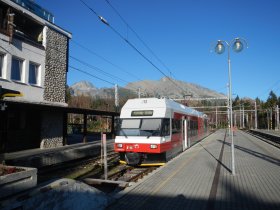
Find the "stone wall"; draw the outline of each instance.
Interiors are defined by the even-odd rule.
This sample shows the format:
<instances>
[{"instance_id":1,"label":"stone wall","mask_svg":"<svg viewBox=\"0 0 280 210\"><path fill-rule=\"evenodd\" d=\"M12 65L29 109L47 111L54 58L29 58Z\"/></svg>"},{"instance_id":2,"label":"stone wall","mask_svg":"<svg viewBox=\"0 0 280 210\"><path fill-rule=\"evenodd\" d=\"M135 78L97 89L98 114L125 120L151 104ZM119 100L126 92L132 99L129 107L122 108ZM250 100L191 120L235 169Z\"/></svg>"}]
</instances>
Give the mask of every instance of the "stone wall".
<instances>
[{"instance_id":1,"label":"stone wall","mask_svg":"<svg viewBox=\"0 0 280 210\"><path fill-rule=\"evenodd\" d=\"M52 102L56 102L65 103L66 76L67 72L68 52L68 38L64 35L52 29L48 28L46 34L46 62L45 69L44 96L44 100Z\"/></svg>"},{"instance_id":2,"label":"stone wall","mask_svg":"<svg viewBox=\"0 0 280 210\"><path fill-rule=\"evenodd\" d=\"M41 137L41 142L40 147L41 149L46 148L53 148L61 146L63 146L63 113L57 112L42 112Z\"/></svg>"},{"instance_id":3,"label":"stone wall","mask_svg":"<svg viewBox=\"0 0 280 210\"><path fill-rule=\"evenodd\" d=\"M60 104L65 105L65 100L66 82L68 59L68 38L64 35L50 28L47 28L46 33L46 54L44 86L44 95L43 97L45 101L52 102L58 105L57 103L62 103ZM63 113L54 113L50 111L42 113L41 134L41 139L40 148L53 148L63 146Z\"/></svg>"}]
</instances>

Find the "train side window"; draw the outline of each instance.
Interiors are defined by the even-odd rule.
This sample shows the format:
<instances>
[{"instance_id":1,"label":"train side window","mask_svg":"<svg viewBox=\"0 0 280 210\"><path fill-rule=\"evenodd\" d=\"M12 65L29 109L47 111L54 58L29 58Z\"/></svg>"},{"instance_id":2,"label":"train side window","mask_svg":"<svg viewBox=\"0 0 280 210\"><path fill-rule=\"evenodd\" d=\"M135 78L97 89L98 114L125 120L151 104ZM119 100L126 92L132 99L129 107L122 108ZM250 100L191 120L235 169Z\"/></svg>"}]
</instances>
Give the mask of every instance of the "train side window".
<instances>
[{"instance_id":1,"label":"train side window","mask_svg":"<svg viewBox=\"0 0 280 210\"><path fill-rule=\"evenodd\" d=\"M170 134L170 120L168 119L163 119L162 124L162 130L161 135L164 136L169 136Z\"/></svg>"},{"instance_id":2,"label":"train side window","mask_svg":"<svg viewBox=\"0 0 280 210\"><path fill-rule=\"evenodd\" d=\"M181 120L173 119L172 122L172 134L179 133L181 132Z\"/></svg>"}]
</instances>

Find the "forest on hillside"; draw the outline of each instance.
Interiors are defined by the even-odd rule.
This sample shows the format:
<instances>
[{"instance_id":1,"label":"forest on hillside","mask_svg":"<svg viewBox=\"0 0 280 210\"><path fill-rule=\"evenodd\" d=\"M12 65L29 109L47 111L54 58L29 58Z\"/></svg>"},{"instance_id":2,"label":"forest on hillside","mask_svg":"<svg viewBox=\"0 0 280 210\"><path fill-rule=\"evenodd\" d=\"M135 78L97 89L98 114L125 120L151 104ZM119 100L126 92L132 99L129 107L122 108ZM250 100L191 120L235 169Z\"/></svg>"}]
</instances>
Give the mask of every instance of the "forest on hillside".
<instances>
[{"instance_id":1,"label":"forest on hillside","mask_svg":"<svg viewBox=\"0 0 280 210\"><path fill-rule=\"evenodd\" d=\"M279 125L277 125L277 116L279 121L280 96L277 96L272 90L268 96L266 101L263 101L258 98L254 99L246 98L240 98L237 95L233 100L233 116L234 126L241 128L250 129L255 128L255 114L257 109L257 127L260 129L272 129L279 128ZM115 111L119 112L124 104L129 99L138 97L137 94L129 93L119 96L119 104L118 108L115 104L115 98L99 98L88 96L81 95L75 96L71 95L68 90L67 94L67 102L70 107L82 108L99 110L108 111ZM227 101L223 100L213 101L204 100L206 101L195 101L185 99L185 101L181 101L181 103L194 108L207 114L209 119L210 125L214 127L226 127L228 123L228 114ZM103 127L107 127L102 124L107 120L96 118L96 121L92 127L99 127L98 131ZM214 107L220 107L217 109ZM78 122L81 120L75 120Z\"/></svg>"}]
</instances>

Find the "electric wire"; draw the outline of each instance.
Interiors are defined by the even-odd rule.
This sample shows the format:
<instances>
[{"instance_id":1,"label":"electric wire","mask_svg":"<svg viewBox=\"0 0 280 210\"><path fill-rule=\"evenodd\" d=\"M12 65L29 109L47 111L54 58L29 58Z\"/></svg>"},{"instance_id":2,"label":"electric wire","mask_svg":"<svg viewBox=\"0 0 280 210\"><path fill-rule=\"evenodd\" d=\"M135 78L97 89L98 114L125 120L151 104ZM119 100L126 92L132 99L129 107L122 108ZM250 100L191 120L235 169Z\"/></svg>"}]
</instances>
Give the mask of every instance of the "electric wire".
<instances>
[{"instance_id":1,"label":"electric wire","mask_svg":"<svg viewBox=\"0 0 280 210\"><path fill-rule=\"evenodd\" d=\"M70 68L74 70L78 71L92 77L107 83L112 85L116 85L115 84L107 80L101 78L86 71L80 69L76 67L69 65L69 69ZM121 86L118 88L121 88L129 91L134 93L134 95L136 91L137 92L136 90L132 90Z\"/></svg>"},{"instance_id":2,"label":"electric wire","mask_svg":"<svg viewBox=\"0 0 280 210\"><path fill-rule=\"evenodd\" d=\"M158 71L174 84L176 87L184 92L186 91L179 86L170 78L160 69L149 59L128 40L122 35L113 27L108 23L106 19L105 19L101 16L97 14L98 13L82 0L79 1L81 2L91 11L106 25L115 33L123 40L132 48L140 55L149 63Z\"/></svg>"},{"instance_id":3,"label":"electric wire","mask_svg":"<svg viewBox=\"0 0 280 210\"><path fill-rule=\"evenodd\" d=\"M117 10L110 2L109 0L105 0L105 1L114 11L126 25L135 35L140 41L150 52L164 67L168 70L171 75L171 71L170 70L166 65L154 52L143 40L136 32L127 22L121 15Z\"/></svg>"},{"instance_id":4,"label":"electric wire","mask_svg":"<svg viewBox=\"0 0 280 210\"><path fill-rule=\"evenodd\" d=\"M69 67L70 68L83 73L92 77L100 80L109 84L114 85L115 85L115 84L111 82L96 76L90 73L80 69L72 66L70 64Z\"/></svg>"},{"instance_id":5,"label":"electric wire","mask_svg":"<svg viewBox=\"0 0 280 210\"><path fill-rule=\"evenodd\" d=\"M97 67L87 63L73 56L69 55L70 58L79 62L80 63L100 72L105 75L115 80L116 79L125 83L131 83L118 77L109 73L108 73L101 69ZM71 68L81 72L95 78L113 85L115 84L109 81L96 76L90 73L80 69L71 66ZM38 52L30 50L30 49L23 46L21 47L23 48L41 56L43 56L45 55ZM51 46L48 46L48 49L49 48L63 54L67 54L64 52L63 52L56 48ZM136 92L137 94L138 90L138 87L135 88L137 89L131 88L131 89L122 87L125 89L130 91L134 93ZM18 36L25 38L31 37L30 35L25 33L24 35L19 34L17 33ZM104 60L112 65L117 67L116 65L104 58L102 59ZM0 46L1 48L9 54L12 54L4 48L5 47ZM83 47L83 46L76 42L77 45L80 45L80 47L82 47L86 49L90 52L91 51L87 48ZM1 38L2 41L9 42L6 40ZM96 54L98 56L101 58L103 57ZM126 73L133 75L131 73L127 72ZM38 44L36 43L34 42L34 44ZM91 53L93 53L92 51ZM119 66L118 68L120 68ZM133 84L132 86L134 86Z\"/></svg>"},{"instance_id":6,"label":"electric wire","mask_svg":"<svg viewBox=\"0 0 280 210\"><path fill-rule=\"evenodd\" d=\"M108 76L112 78L112 79L116 79L117 78L122 81L126 83L130 83L129 82L117 77L114 75L108 73L104 71L97 67L91 65L73 56L68 55L70 56L69 57L91 68L98 71L103 73L103 74ZM83 73L97 79L112 85L116 85L114 83L110 82L107 80L101 78L88 72L77 68L70 65L69 66L70 68ZM47 47L58 52L59 53L66 54L66 53L61 51L58 49L54 47L49 46ZM32 52L41 56L45 56L44 55L39 53L35 51L32 51ZM3 50L5 50L8 54L12 54L4 48L5 47L0 46ZM134 89L126 89L133 92L133 93L138 90ZM23 46L21 47L27 50L29 50L30 49ZM1 38L2 41L7 41L5 40Z\"/></svg>"},{"instance_id":7,"label":"electric wire","mask_svg":"<svg viewBox=\"0 0 280 210\"><path fill-rule=\"evenodd\" d=\"M71 43L72 42L83 49L94 55L104 61L110 64L116 68L126 73L132 77L132 78L136 78L137 80L141 80L140 78L133 74L129 72L117 65L113 63L107 59L100 55L88 48L79 43L78 42L71 39Z\"/></svg>"},{"instance_id":8,"label":"electric wire","mask_svg":"<svg viewBox=\"0 0 280 210\"><path fill-rule=\"evenodd\" d=\"M116 79L125 83L129 83L129 82L118 77L109 73L104 71L104 70L101 69L86 62L72 56L68 56L72 59L86 66L99 72L113 79Z\"/></svg>"},{"instance_id":9,"label":"electric wire","mask_svg":"<svg viewBox=\"0 0 280 210\"><path fill-rule=\"evenodd\" d=\"M78 46L90 53L94 55L104 61L124 72L131 76L131 77L135 79L135 78L140 81L141 81L141 79L135 75L125 70L112 62L100 55L88 48L84 46L76 41L70 40ZM137 86L133 84L132 87L133 85L136 89L140 87L137 87ZM130 83L131 82L125 81L126 83ZM148 82L144 81L142 82L146 83ZM114 78L117 76L113 76ZM106 72L105 72L106 74L108 73ZM122 78L121 80L123 81Z\"/></svg>"},{"instance_id":10,"label":"electric wire","mask_svg":"<svg viewBox=\"0 0 280 210\"><path fill-rule=\"evenodd\" d=\"M123 82L125 85L125 83L129 83L128 81L124 80L119 77L116 76L104 71L104 70L101 69L86 62L72 56L68 56L71 58L84 65L94 70L96 70L100 72L105 75L106 75L112 79L116 79ZM131 85L135 87L135 88L136 89L132 88L131 87L132 91L137 91L137 87L135 85ZM125 88L128 89L130 88Z\"/></svg>"}]
</instances>

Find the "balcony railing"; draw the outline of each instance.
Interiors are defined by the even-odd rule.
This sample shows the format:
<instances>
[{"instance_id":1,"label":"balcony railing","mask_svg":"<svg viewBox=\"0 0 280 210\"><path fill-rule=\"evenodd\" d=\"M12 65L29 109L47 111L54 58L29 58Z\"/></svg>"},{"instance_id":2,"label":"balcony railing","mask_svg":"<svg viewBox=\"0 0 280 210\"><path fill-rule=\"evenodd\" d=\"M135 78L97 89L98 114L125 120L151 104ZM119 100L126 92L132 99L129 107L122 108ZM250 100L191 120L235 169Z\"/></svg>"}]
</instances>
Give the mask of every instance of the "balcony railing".
<instances>
[{"instance_id":1,"label":"balcony railing","mask_svg":"<svg viewBox=\"0 0 280 210\"><path fill-rule=\"evenodd\" d=\"M37 4L32 1L28 0L10 0L12 1L23 7L31 12L48 21L52 23L54 23L54 18L53 14L43 8Z\"/></svg>"}]
</instances>

